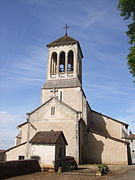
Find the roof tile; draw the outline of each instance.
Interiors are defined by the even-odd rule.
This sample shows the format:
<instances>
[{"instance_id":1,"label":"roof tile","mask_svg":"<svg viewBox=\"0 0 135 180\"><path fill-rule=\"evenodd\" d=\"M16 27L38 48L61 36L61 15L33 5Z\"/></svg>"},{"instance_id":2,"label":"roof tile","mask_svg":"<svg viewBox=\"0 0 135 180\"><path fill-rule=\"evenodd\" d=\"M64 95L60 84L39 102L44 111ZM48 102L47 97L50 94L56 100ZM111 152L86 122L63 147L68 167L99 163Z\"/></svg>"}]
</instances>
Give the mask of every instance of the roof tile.
<instances>
[{"instance_id":1,"label":"roof tile","mask_svg":"<svg viewBox=\"0 0 135 180\"><path fill-rule=\"evenodd\" d=\"M135 134L130 134L128 137L128 138L133 139L135 139Z\"/></svg>"},{"instance_id":2,"label":"roof tile","mask_svg":"<svg viewBox=\"0 0 135 180\"><path fill-rule=\"evenodd\" d=\"M72 44L79 43L77 40L70 37L66 35L64 35L64 36L48 44L47 47L50 47L59 45L63 45Z\"/></svg>"},{"instance_id":3,"label":"roof tile","mask_svg":"<svg viewBox=\"0 0 135 180\"><path fill-rule=\"evenodd\" d=\"M63 45L61 46L66 45L70 45L77 44L80 50L82 58L83 58L83 54L80 46L79 41L66 35L65 35L60 38L48 44L47 47L52 47L59 46Z\"/></svg>"},{"instance_id":4,"label":"roof tile","mask_svg":"<svg viewBox=\"0 0 135 180\"><path fill-rule=\"evenodd\" d=\"M53 130L49 131L40 131L36 133L34 137L30 140L30 143L35 144L56 144L57 141L60 135L62 135L64 139L66 145L67 143L67 142L62 131L56 131Z\"/></svg>"}]
</instances>

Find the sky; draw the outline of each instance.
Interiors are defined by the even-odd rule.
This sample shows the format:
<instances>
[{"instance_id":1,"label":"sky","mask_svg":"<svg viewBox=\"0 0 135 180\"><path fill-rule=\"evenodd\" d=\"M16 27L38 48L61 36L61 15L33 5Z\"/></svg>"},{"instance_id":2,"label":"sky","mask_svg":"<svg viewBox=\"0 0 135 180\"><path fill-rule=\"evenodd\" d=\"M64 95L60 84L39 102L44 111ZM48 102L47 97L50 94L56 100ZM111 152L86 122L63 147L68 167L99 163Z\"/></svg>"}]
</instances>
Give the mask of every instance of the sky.
<instances>
[{"instance_id":1,"label":"sky","mask_svg":"<svg viewBox=\"0 0 135 180\"><path fill-rule=\"evenodd\" d=\"M49 43L61 37L65 34L64 28L65 24L69 24L68 35L71 37L76 39L80 42L84 57L83 60L83 88L90 106L92 109L129 124L129 129L135 134L135 86L132 76L129 72L127 65L127 61L126 57L128 53L129 46L128 42L129 40L126 35L127 27L128 22L123 20L117 8L118 0L68 0L1 0L0 3L0 149L6 149L14 145L18 130L16 126L26 121L26 113L32 111L40 105L41 90L46 78L48 50L46 46Z\"/></svg>"}]
</instances>

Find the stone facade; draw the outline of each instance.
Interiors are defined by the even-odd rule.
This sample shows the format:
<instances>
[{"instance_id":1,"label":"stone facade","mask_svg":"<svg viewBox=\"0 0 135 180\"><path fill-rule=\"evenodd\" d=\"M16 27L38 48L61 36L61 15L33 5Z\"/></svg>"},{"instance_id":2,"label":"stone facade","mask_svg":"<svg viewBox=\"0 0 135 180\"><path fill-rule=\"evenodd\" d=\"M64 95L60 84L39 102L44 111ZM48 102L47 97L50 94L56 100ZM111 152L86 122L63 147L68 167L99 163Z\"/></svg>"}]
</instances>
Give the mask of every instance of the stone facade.
<instances>
[{"instance_id":1,"label":"stone facade","mask_svg":"<svg viewBox=\"0 0 135 180\"><path fill-rule=\"evenodd\" d=\"M130 164L135 164L135 134L132 134L131 130L130 133L130 134L127 138L128 142L129 140L130 145L128 150L129 150L130 155L129 159L130 157Z\"/></svg>"},{"instance_id":2,"label":"stone facade","mask_svg":"<svg viewBox=\"0 0 135 180\"><path fill-rule=\"evenodd\" d=\"M20 128L20 132L17 137L17 145L27 142L26 145L19 146L25 148L24 151L25 157L26 159L30 158L31 154L31 146L29 142L32 137L39 131L49 131L53 129L55 131L63 131L68 144L66 148L66 155L73 156L78 163L96 163L119 164L128 164L127 148L128 142L124 139L127 135L127 131L128 125L115 119L99 113L91 109L82 88L82 59L83 57L79 42L76 40L66 35L61 38L53 42L48 45L48 64L47 79L41 90L41 106L36 109L30 113L28 113L28 118L26 122L18 126ZM20 147L17 147L7 152L7 160L15 158L13 154Z\"/></svg>"},{"instance_id":3,"label":"stone facade","mask_svg":"<svg viewBox=\"0 0 135 180\"><path fill-rule=\"evenodd\" d=\"M6 151L6 160L19 160L19 158L20 156L26 158L26 153L27 143L25 142L17 146L11 148Z\"/></svg>"},{"instance_id":4,"label":"stone facade","mask_svg":"<svg viewBox=\"0 0 135 180\"><path fill-rule=\"evenodd\" d=\"M135 139L130 139L130 144L131 156L132 164L135 164Z\"/></svg>"},{"instance_id":5,"label":"stone facade","mask_svg":"<svg viewBox=\"0 0 135 180\"><path fill-rule=\"evenodd\" d=\"M0 161L5 161L6 157L5 156L5 150L0 150Z\"/></svg>"}]
</instances>

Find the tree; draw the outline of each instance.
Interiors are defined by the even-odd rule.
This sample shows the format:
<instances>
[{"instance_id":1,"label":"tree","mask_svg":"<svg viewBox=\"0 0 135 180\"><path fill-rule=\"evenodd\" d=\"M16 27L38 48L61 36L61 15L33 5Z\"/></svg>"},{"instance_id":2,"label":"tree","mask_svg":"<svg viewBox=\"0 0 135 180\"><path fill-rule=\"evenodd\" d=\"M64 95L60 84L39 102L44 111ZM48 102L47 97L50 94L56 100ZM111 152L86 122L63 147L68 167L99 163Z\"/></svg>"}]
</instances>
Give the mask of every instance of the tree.
<instances>
[{"instance_id":1,"label":"tree","mask_svg":"<svg viewBox=\"0 0 135 180\"><path fill-rule=\"evenodd\" d=\"M129 43L132 46L129 49L129 53L127 57L128 61L128 66L130 70L131 74L132 72L133 77L135 77L135 0L119 0L118 9L121 11L120 15L124 17L124 21L125 20L129 19L131 23L128 26L128 31L126 33L130 40Z\"/></svg>"}]
</instances>

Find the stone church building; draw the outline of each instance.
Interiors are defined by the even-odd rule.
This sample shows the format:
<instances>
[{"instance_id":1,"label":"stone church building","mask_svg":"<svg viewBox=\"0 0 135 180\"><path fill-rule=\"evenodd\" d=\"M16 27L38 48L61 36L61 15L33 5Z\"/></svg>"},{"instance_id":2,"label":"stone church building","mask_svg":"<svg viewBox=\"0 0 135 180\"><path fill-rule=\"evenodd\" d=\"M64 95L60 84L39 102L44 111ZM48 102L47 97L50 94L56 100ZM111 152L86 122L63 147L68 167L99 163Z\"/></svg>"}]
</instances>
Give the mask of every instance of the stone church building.
<instances>
[{"instance_id":1,"label":"stone church building","mask_svg":"<svg viewBox=\"0 0 135 180\"><path fill-rule=\"evenodd\" d=\"M127 134L128 124L92 110L87 100L84 92L82 86L82 63L83 55L79 41L70 37L66 33L64 36L52 42L47 45L48 49L48 63L47 78L41 90L41 105L35 109L31 112L27 114L27 121L19 125L18 124L19 132L16 138L16 145L6 151L7 160L28 159L32 158L32 147L31 140L35 135L39 131L45 132L53 130L62 132L65 138L68 145L66 145L66 155L74 157L77 163L95 163L118 164L128 164L128 143L126 140Z\"/></svg>"}]
</instances>

